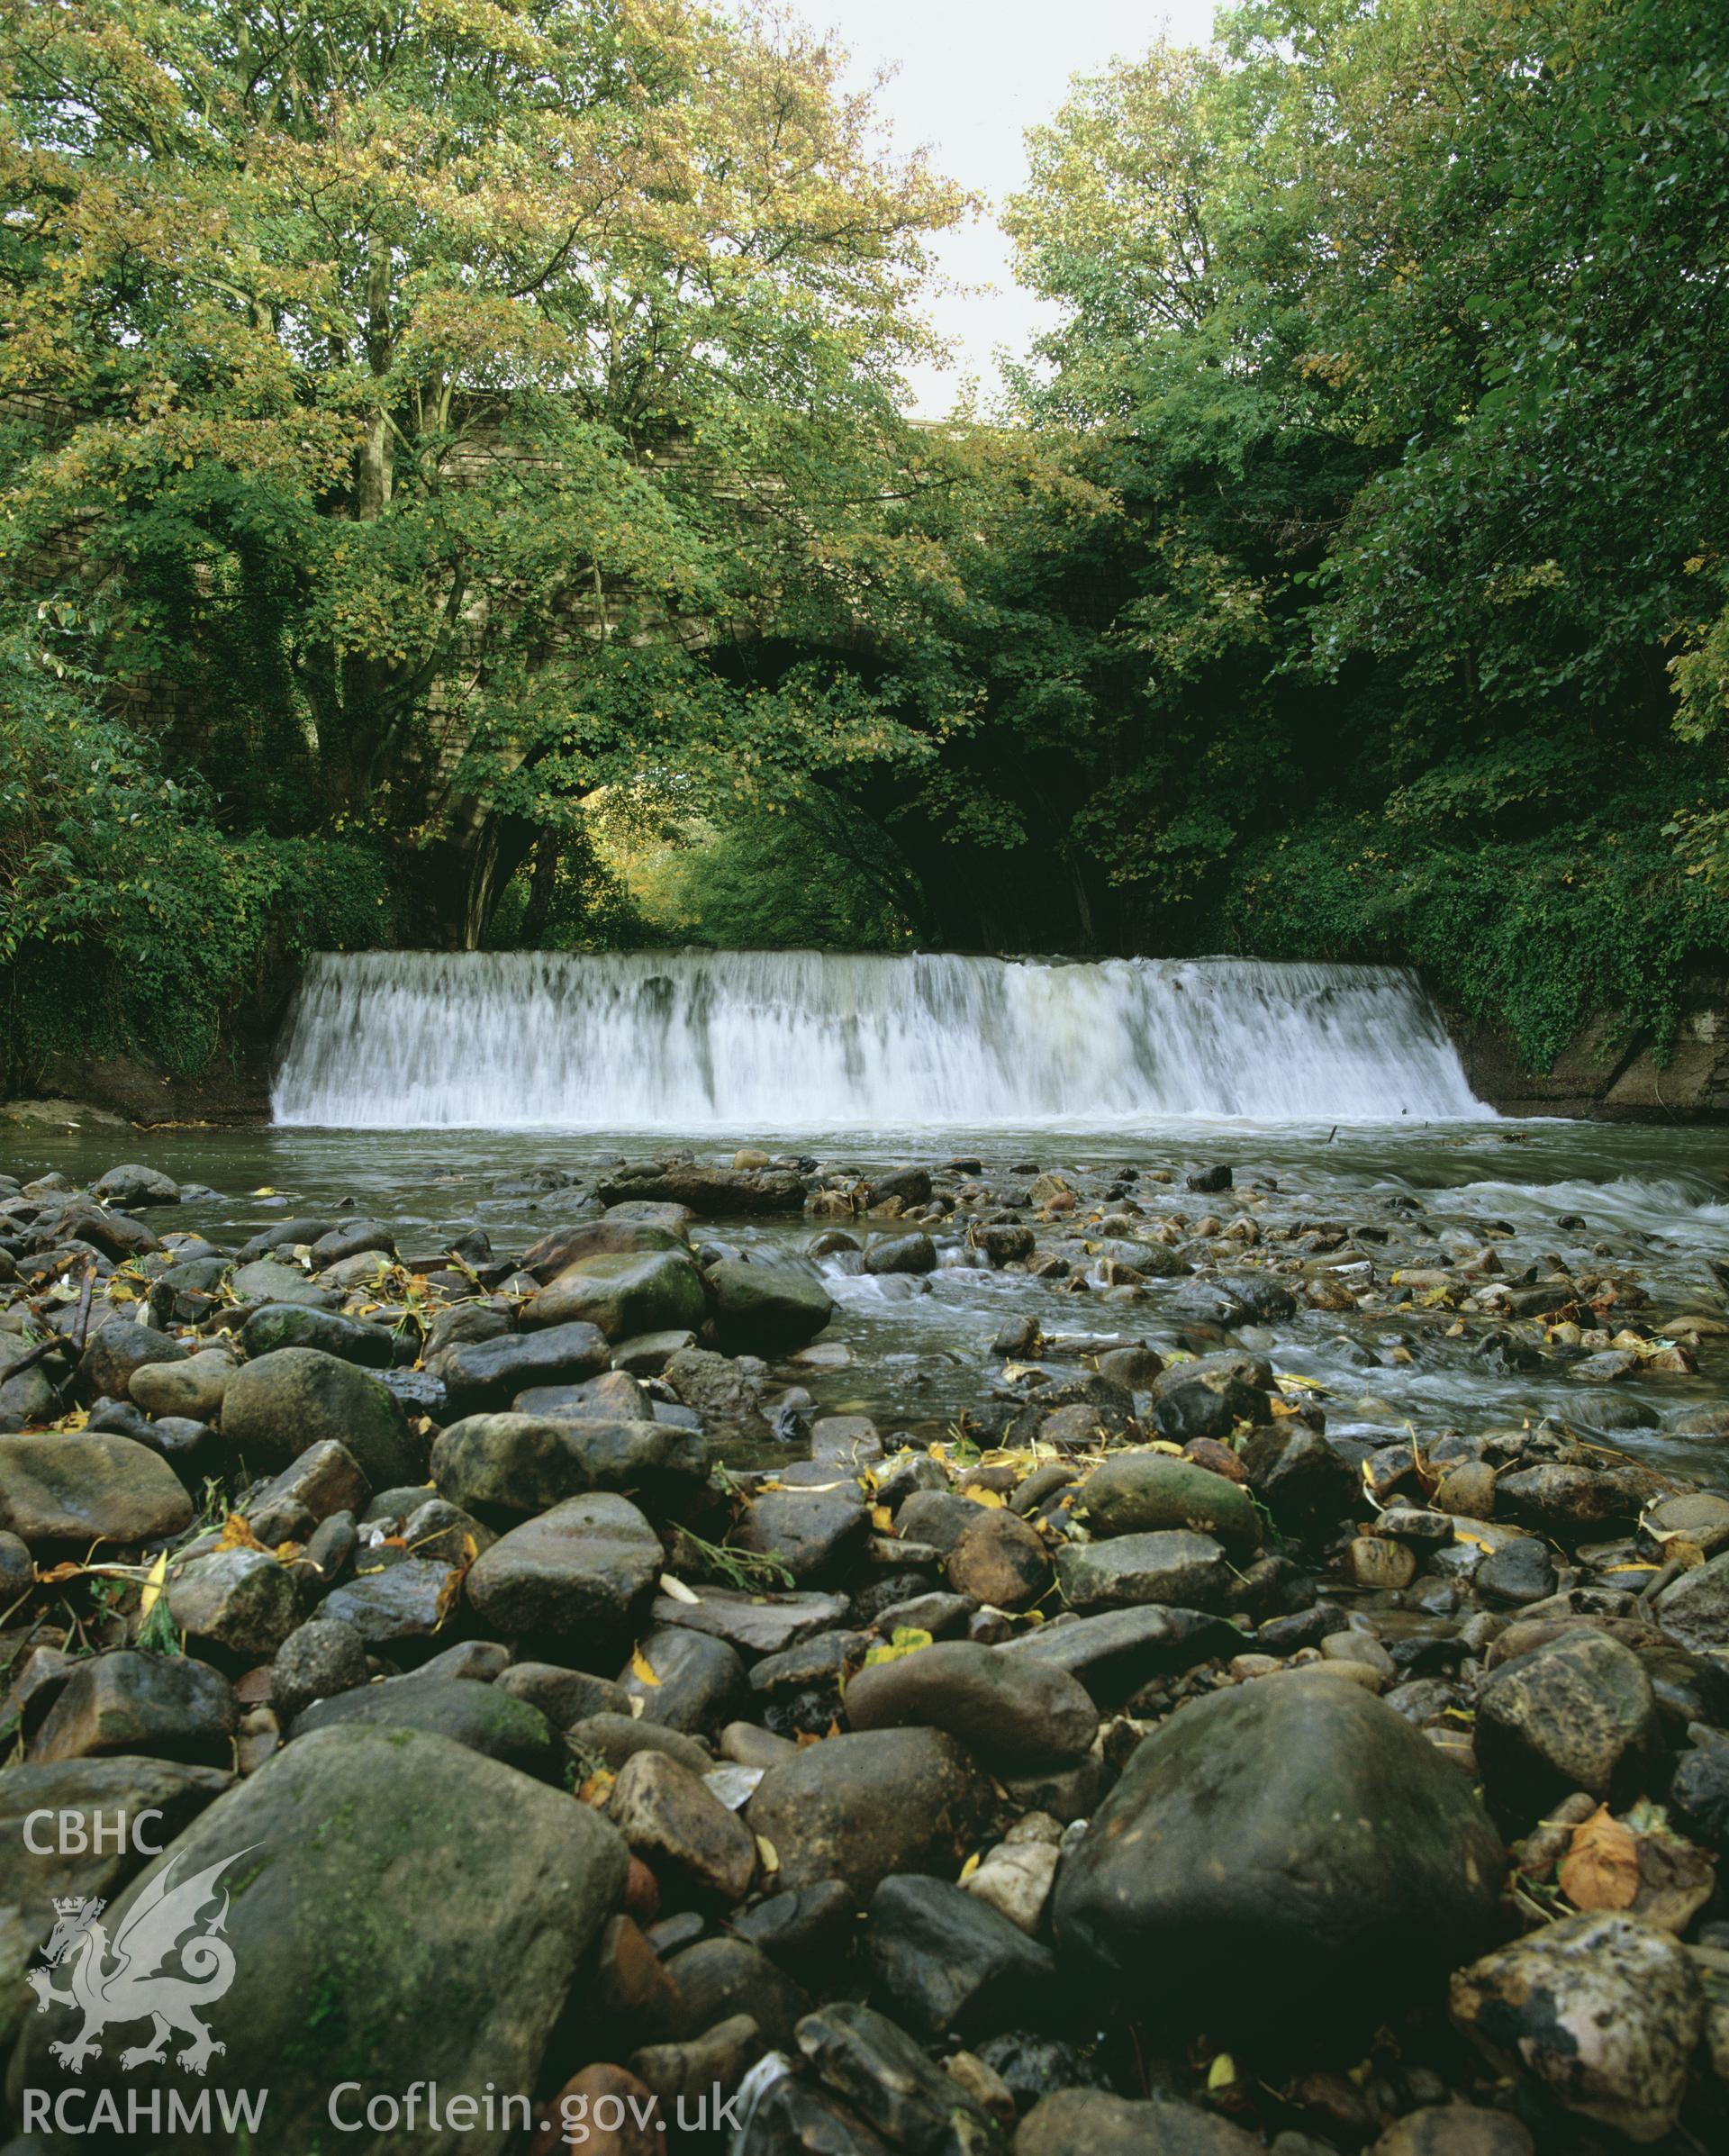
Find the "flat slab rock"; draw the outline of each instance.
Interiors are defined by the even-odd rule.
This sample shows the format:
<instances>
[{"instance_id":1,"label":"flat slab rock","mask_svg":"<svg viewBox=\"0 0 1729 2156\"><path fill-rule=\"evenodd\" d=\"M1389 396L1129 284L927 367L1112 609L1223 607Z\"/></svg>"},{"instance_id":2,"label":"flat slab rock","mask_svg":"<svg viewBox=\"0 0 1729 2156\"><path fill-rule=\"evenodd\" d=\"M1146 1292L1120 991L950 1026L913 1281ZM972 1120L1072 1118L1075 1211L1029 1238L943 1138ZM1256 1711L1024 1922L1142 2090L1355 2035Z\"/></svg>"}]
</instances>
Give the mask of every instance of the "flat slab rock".
<instances>
[{"instance_id":1,"label":"flat slab rock","mask_svg":"<svg viewBox=\"0 0 1729 2156\"><path fill-rule=\"evenodd\" d=\"M845 1622L850 1610L846 1598L810 1591L757 1597L732 1588L705 1587L694 1590L697 1599L688 1603L669 1596L658 1597L648 1613L655 1626L678 1626L720 1638L748 1656L774 1654Z\"/></svg>"},{"instance_id":2,"label":"flat slab rock","mask_svg":"<svg viewBox=\"0 0 1729 2156\"><path fill-rule=\"evenodd\" d=\"M792 1170L745 1170L683 1164L663 1165L645 1164L620 1168L596 1192L604 1205L647 1201L674 1204L701 1216L801 1211L804 1204L803 1180Z\"/></svg>"},{"instance_id":3,"label":"flat slab rock","mask_svg":"<svg viewBox=\"0 0 1729 2156\"><path fill-rule=\"evenodd\" d=\"M177 1534L193 1523L193 1506L171 1465L150 1447L120 1435L83 1433L75 1435L37 1434L0 1436L0 1526L31 1545L94 1540L130 1543Z\"/></svg>"},{"instance_id":4,"label":"flat slab rock","mask_svg":"<svg viewBox=\"0 0 1729 2156\"><path fill-rule=\"evenodd\" d=\"M629 1629L644 1608L665 1560L660 1539L639 1509L623 1497L603 1492L569 1499L506 1534L481 1555L466 1578L468 1601L490 1629L508 1638L545 1635L564 1636L589 1631L611 1636Z\"/></svg>"}]
</instances>

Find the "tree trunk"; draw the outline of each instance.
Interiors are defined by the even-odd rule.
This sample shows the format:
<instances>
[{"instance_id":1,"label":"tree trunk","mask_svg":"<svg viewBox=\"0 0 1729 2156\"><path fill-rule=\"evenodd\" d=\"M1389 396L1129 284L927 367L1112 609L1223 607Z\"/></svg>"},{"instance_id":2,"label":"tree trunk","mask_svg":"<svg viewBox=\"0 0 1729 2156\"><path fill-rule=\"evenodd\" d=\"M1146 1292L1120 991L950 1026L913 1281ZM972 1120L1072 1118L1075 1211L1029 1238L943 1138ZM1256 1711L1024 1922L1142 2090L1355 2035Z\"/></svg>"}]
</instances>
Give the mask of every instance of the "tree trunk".
<instances>
[{"instance_id":1,"label":"tree trunk","mask_svg":"<svg viewBox=\"0 0 1729 2156\"><path fill-rule=\"evenodd\" d=\"M529 855L536 828L521 819L492 814L475 801L459 805L448 833L422 855L421 874L427 933L438 948L469 951L482 947L497 905L511 879Z\"/></svg>"},{"instance_id":2,"label":"tree trunk","mask_svg":"<svg viewBox=\"0 0 1729 2156\"><path fill-rule=\"evenodd\" d=\"M562 854L561 837L549 827L541 829L535 843L534 865L530 892L522 924L522 944L527 948L539 948L546 931L556 891L557 870Z\"/></svg>"}]
</instances>

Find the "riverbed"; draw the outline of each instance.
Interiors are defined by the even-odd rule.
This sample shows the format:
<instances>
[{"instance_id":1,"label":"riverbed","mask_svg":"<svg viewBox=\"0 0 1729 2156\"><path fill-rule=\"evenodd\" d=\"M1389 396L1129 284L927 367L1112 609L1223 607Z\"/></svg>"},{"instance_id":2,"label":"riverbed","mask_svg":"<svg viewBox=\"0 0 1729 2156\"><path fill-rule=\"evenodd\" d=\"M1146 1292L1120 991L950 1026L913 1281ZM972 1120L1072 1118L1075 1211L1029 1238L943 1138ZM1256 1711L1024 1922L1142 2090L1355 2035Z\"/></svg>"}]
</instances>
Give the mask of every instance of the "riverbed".
<instances>
[{"instance_id":1,"label":"riverbed","mask_svg":"<svg viewBox=\"0 0 1729 2156\"><path fill-rule=\"evenodd\" d=\"M1492 1249L1505 1275L1607 1270L1634 1273L1652 1299L1634 1322L1650 1337L1686 1313L1721 1318L1726 1300L1710 1261L1729 1258L1729 1137L1719 1132L1547 1120L1265 1125L1187 1119L1089 1128L1013 1127L598 1132L364 1131L312 1128L10 1131L0 1144L0 1168L23 1178L55 1169L83 1183L119 1159L136 1159L216 1193L177 1208L174 1225L234 1243L290 1212L324 1212L346 1200L395 1224L403 1255L435 1252L478 1224L502 1255L515 1255L567 1215L593 1207L585 1194L603 1167L680 1148L718 1164L744 1145L867 1175L892 1163L980 1160L985 1180L1007 1187L1052 1171L1096 1188L1126 1169L1173 1181L1139 1186L1142 1203L1196 1222L1248 1210L1269 1243L1297 1226L1369 1232L1361 1248L1376 1264L1378 1227L1396 1231L1404 1264ZM1526 1354L1417 1298L1407 1306L1343 1313L1308 1309L1240 1336L1285 1372L1318 1386L1332 1432L1378 1439L1509 1427L1551 1417L1655 1465L1729 1488L1729 1437L1676 1427L1729 1402L1729 1339L1699 1339L1692 1373L1635 1372L1607 1386L1580 1383L1562 1357ZM838 1309L824 1339L851 1351L846 1366L802 1372L802 1382L827 1410L856 1409L922 1439L944 1435L1001 1379L991 1343L1010 1318L1035 1316L1046 1336L1132 1336L1166 1353L1193 1329L1172 1308L1181 1278L1082 1291L1009 1270L948 1262L925 1276L863 1274L836 1255L819 1261ZM755 1250L801 1251L828 1222L796 1219L703 1223L700 1237ZM1231 1168L1235 1189L1205 1197L1183 1189L1189 1172L1211 1164Z\"/></svg>"}]
</instances>

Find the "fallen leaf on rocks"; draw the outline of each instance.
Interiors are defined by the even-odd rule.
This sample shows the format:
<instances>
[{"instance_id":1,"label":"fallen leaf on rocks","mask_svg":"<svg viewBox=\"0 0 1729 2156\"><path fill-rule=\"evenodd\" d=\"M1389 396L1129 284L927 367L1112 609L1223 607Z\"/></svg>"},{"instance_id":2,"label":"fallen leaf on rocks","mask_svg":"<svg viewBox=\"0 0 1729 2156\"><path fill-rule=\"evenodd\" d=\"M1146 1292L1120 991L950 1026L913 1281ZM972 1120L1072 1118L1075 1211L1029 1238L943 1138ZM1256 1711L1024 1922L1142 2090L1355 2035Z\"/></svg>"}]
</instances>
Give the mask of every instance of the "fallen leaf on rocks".
<instances>
[{"instance_id":1,"label":"fallen leaf on rocks","mask_svg":"<svg viewBox=\"0 0 1729 2156\"><path fill-rule=\"evenodd\" d=\"M148 1617L161 1593L167 1574L168 1554L165 1549L156 1558L141 1590L139 1613L140 1619Z\"/></svg>"},{"instance_id":2,"label":"fallen leaf on rocks","mask_svg":"<svg viewBox=\"0 0 1729 2156\"><path fill-rule=\"evenodd\" d=\"M630 1666L632 1673L640 1681L651 1687L659 1688L662 1681L643 1653L639 1646L632 1652Z\"/></svg>"},{"instance_id":3,"label":"fallen leaf on rocks","mask_svg":"<svg viewBox=\"0 0 1729 2156\"><path fill-rule=\"evenodd\" d=\"M670 1598L683 1604L693 1606L700 1605L701 1598L683 1581L672 1574L662 1573L658 1583L661 1590Z\"/></svg>"},{"instance_id":4,"label":"fallen leaf on rocks","mask_svg":"<svg viewBox=\"0 0 1729 2156\"><path fill-rule=\"evenodd\" d=\"M461 1599L466 1569L452 1568L448 1573L439 1590L435 1608L433 1631L439 1631L455 1611Z\"/></svg>"},{"instance_id":5,"label":"fallen leaf on rocks","mask_svg":"<svg viewBox=\"0 0 1729 2156\"><path fill-rule=\"evenodd\" d=\"M765 1836L759 1834L755 1837L763 1871L766 1873L777 1871L781 1868L778 1853L773 1843Z\"/></svg>"},{"instance_id":6,"label":"fallen leaf on rocks","mask_svg":"<svg viewBox=\"0 0 1729 2156\"><path fill-rule=\"evenodd\" d=\"M1631 1913L1658 1928L1681 1934L1715 1891L1715 1864L1708 1852L1675 1834L1669 1825L1666 1808L1643 1798L1627 1814L1627 1828L1636 1835L1640 1883Z\"/></svg>"},{"instance_id":7,"label":"fallen leaf on rocks","mask_svg":"<svg viewBox=\"0 0 1729 2156\"><path fill-rule=\"evenodd\" d=\"M1639 1892L1641 1870L1638 1843L1627 1825L1613 1817L1607 1806L1600 1806L1591 1816L1573 1829L1567 1855L1562 1861L1558 1874L1561 1887L1576 1908L1585 1911L1631 1908Z\"/></svg>"},{"instance_id":8,"label":"fallen leaf on rocks","mask_svg":"<svg viewBox=\"0 0 1729 2156\"><path fill-rule=\"evenodd\" d=\"M890 1642L870 1648L864 1658L864 1667L871 1667L901 1659L931 1644L934 1637L928 1631L910 1626L899 1626L894 1629Z\"/></svg>"},{"instance_id":9,"label":"fallen leaf on rocks","mask_svg":"<svg viewBox=\"0 0 1729 2156\"><path fill-rule=\"evenodd\" d=\"M239 1548L265 1551L267 1547L258 1540L244 1516L230 1513L224 1519L221 1535L213 1548L216 1551Z\"/></svg>"}]
</instances>

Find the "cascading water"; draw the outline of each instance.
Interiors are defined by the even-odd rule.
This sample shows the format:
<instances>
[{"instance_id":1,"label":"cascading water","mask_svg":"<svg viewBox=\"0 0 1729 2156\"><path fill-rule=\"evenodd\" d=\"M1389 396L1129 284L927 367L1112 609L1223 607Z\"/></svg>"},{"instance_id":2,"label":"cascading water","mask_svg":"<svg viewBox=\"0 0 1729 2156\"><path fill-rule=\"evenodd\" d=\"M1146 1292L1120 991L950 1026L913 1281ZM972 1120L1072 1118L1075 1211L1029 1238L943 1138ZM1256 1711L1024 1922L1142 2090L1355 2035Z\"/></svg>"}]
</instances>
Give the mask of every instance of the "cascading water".
<instances>
[{"instance_id":1,"label":"cascading water","mask_svg":"<svg viewBox=\"0 0 1729 2156\"><path fill-rule=\"evenodd\" d=\"M939 956L853 956L797 952L612 954L379 954L315 958L297 1005L273 1103L278 1124L371 1128L837 1129L844 1128L1144 1122L1185 1117L1327 1122L1472 1119L1491 1113L1472 1095L1453 1045L1414 975L1399 969L1229 960L1073 962Z\"/></svg>"}]
</instances>

